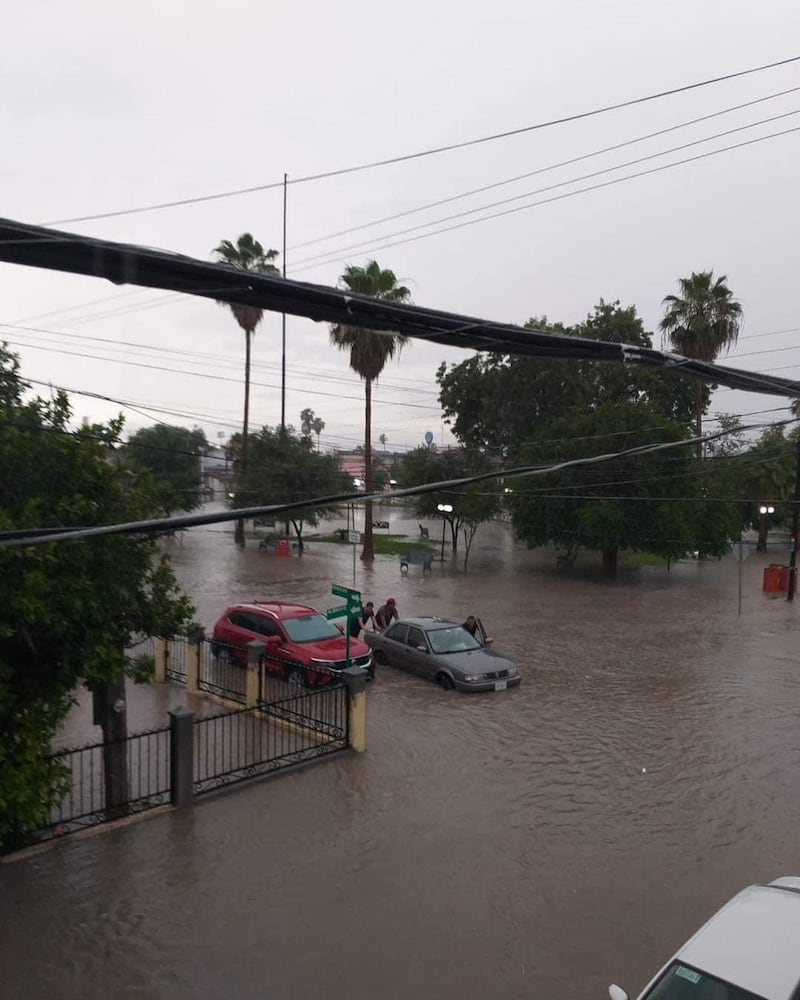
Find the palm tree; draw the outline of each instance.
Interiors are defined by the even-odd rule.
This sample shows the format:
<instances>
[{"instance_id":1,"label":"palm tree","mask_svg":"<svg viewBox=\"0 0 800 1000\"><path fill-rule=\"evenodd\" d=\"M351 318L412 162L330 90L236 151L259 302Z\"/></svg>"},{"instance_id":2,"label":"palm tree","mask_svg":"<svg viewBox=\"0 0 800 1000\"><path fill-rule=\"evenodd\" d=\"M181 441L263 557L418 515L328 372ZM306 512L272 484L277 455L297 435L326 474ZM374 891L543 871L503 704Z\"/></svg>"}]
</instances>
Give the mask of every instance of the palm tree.
<instances>
[{"instance_id":1,"label":"palm tree","mask_svg":"<svg viewBox=\"0 0 800 1000\"><path fill-rule=\"evenodd\" d=\"M720 354L730 349L737 341L742 319L742 308L740 302L734 300L725 275L715 278L712 271L692 272L691 277L678 279L680 295L668 295L662 302L664 315L660 323L660 329L672 348L682 355L710 363L714 363ZM703 383L698 381L695 412L696 436L701 437L705 397ZM697 443L697 457L702 458L702 443Z\"/></svg>"},{"instance_id":2,"label":"palm tree","mask_svg":"<svg viewBox=\"0 0 800 1000\"><path fill-rule=\"evenodd\" d=\"M385 452L388 439L386 434L382 433L379 437L380 444Z\"/></svg>"},{"instance_id":3,"label":"palm tree","mask_svg":"<svg viewBox=\"0 0 800 1000\"><path fill-rule=\"evenodd\" d=\"M213 251L218 261L242 270L263 273L279 273L278 268L272 263L278 255L278 251L272 249L265 251L262 245L249 233L241 234L235 244L228 240L222 241ZM251 343L253 334L263 318L263 309L254 306L227 302L218 303L229 309L245 334L246 347L245 354L245 381L242 443L240 457L240 472L245 473L247 466L251 352ZM244 520L236 521L235 540L237 544L244 544Z\"/></svg>"},{"instance_id":4,"label":"palm tree","mask_svg":"<svg viewBox=\"0 0 800 1000\"><path fill-rule=\"evenodd\" d=\"M332 325L331 330L331 341L338 349L350 352L350 366L365 382L365 441L364 446L365 488L367 495L372 492L373 482L371 432L372 402L372 383L378 379L386 364L409 340L403 335L380 332L343 325ZM394 271L381 269L376 260L371 260L365 267L347 266L339 285L354 293L395 302L409 301L410 290L399 283ZM367 501L365 505L364 545L361 558L365 562L374 562L374 550L372 520L372 501Z\"/></svg>"}]
</instances>

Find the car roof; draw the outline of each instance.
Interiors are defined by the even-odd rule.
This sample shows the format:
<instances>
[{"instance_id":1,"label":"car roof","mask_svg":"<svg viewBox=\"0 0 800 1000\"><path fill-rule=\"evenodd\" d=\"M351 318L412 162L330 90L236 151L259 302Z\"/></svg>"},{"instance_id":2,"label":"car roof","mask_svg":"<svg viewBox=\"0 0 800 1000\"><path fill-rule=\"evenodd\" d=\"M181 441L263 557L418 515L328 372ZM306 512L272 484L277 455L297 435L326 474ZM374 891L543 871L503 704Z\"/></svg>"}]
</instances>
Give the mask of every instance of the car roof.
<instances>
[{"instance_id":1,"label":"car roof","mask_svg":"<svg viewBox=\"0 0 800 1000\"><path fill-rule=\"evenodd\" d=\"M416 617L401 618L397 624L406 624L415 626L427 631L440 628L446 628L456 626L462 624L450 620L434 616L420 616Z\"/></svg>"},{"instance_id":2,"label":"car roof","mask_svg":"<svg viewBox=\"0 0 800 1000\"><path fill-rule=\"evenodd\" d=\"M676 954L675 959L750 991L769 1000L792 1000L800 982L800 877L784 877L768 885L753 885L740 892L704 925Z\"/></svg>"},{"instance_id":3,"label":"car roof","mask_svg":"<svg viewBox=\"0 0 800 1000\"><path fill-rule=\"evenodd\" d=\"M246 611L260 613L266 613L280 619L285 619L320 613L315 608L308 606L274 600L256 600L249 602L236 604L229 607L226 614L236 611Z\"/></svg>"}]
</instances>

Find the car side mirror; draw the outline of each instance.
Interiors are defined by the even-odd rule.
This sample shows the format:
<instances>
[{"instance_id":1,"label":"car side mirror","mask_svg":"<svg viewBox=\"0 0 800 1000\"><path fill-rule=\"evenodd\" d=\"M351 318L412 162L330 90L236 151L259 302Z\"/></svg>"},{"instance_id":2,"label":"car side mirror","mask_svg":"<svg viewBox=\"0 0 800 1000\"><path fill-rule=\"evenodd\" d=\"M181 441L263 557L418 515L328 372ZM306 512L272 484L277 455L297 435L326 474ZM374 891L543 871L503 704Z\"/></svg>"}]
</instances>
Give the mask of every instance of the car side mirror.
<instances>
[{"instance_id":1,"label":"car side mirror","mask_svg":"<svg viewBox=\"0 0 800 1000\"><path fill-rule=\"evenodd\" d=\"M609 996L610 1000L629 1000L627 992L617 985L611 985L609 988Z\"/></svg>"},{"instance_id":2,"label":"car side mirror","mask_svg":"<svg viewBox=\"0 0 800 1000\"><path fill-rule=\"evenodd\" d=\"M281 637L277 635L271 635L266 638L266 645L274 647L280 646L282 642Z\"/></svg>"},{"instance_id":3,"label":"car side mirror","mask_svg":"<svg viewBox=\"0 0 800 1000\"><path fill-rule=\"evenodd\" d=\"M416 648L419 652L427 653L428 651L427 647L423 645L417 645Z\"/></svg>"},{"instance_id":4,"label":"car side mirror","mask_svg":"<svg viewBox=\"0 0 800 1000\"><path fill-rule=\"evenodd\" d=\"M483 642L484 646L488 646L492 644L493 644L493 637L487 636L486 635Z\"/></svg>"}]
</instances>

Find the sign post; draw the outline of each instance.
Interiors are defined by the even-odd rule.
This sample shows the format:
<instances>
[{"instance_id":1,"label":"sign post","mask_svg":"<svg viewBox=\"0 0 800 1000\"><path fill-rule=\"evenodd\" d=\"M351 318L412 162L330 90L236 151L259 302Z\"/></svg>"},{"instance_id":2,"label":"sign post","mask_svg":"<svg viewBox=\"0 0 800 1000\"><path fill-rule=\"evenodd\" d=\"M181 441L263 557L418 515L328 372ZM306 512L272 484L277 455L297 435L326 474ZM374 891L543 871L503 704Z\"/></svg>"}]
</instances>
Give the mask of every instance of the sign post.
<instances>
[{"instance_id":1,"label":"sign post","mask_svg":"<svg viewBox=\"0 0 800 1000\"><path fill-rule=\"evenodd\" d=\"M345 667L350 667L350 642L351 620L362 612L362 594L357 590L334 584L331 589L333 595L345 598L347 604L326 610L326 618L330 620L341 617L346 618L345 639Z\"/></svg>"},{"instance_id":2,"label":"sign post","mask_svg":"<svg viewBox=\"0 0 800 1000\"><path fill-rule=\"evenodd\" d=\"M352 575L353 581L353 588L355 588L356 578L356 548L361 542L361 533L356 530L351 530L349 533L349 541L352 545L353 565Z\"/></svg>"}]
</instances>

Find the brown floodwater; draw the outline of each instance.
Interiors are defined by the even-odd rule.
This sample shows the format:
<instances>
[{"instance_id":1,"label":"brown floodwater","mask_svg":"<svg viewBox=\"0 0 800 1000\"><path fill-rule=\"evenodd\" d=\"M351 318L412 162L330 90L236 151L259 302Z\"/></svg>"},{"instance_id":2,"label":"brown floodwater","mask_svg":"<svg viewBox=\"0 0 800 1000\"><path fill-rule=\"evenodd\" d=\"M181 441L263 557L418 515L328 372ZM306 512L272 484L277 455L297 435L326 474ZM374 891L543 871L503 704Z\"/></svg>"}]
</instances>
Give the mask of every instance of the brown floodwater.
<instances>
[{"instance_id":1,"label":"brown floodwater","mask_svg":"<svg viewBox=\"0 0 800 1000\"><path fill-rule=\"evenodd\" d=\"M365 755L347 754L202 800L191 810L165 814L0 867L0 998L10 1000L118 997L346 1000L429 998L602 998L613 980L635 993L659 964L713 911L744 884L800 871L800 749L797 646L798 606L761 595L763 557L751 556L743 566L743 614L737 616L737 565L734 559L627 570L611 585L589 569L559 576L550 557L523 551L502 524L481 529L469 576L435 563L429 579L416 568L401 578L396 558L382 557L368 571L357 565L357 586L376 603L394 595L402 613L480 614L501 649L520 663L525 680L517 690L483 696L450 694L388 667L369 690L369 749ZM331 607L330 583L352 584L350 549L313 543L305 557L278 560L254 548L238 552L225 529L196 529L169 546L206 625L233 599L274 595Z\"/></svg>"}]
</instances>

